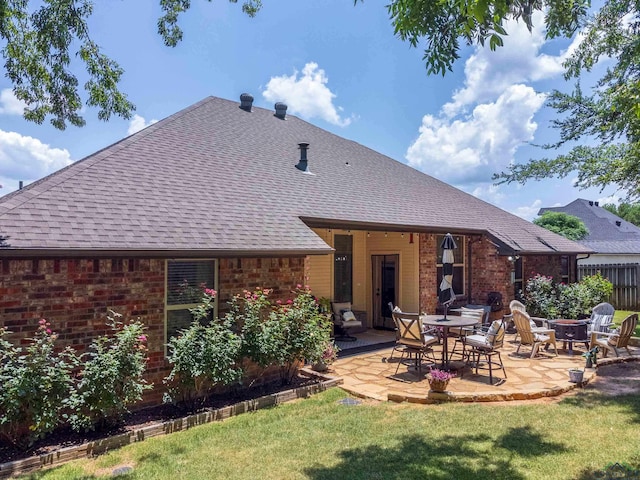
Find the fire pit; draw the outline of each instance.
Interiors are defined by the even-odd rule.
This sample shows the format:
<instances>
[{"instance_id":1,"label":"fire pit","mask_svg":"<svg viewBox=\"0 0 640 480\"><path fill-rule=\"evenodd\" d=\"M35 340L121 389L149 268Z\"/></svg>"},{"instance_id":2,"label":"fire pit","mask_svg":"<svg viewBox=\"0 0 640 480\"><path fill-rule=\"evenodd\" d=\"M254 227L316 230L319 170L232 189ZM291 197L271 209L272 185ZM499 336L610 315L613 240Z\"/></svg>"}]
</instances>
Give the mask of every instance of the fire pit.
<instances>
[{"instance_id":1,"label":"fire pit","mask_svg":"<svg viewBox=\"0 0 640 480\"><path fill-rule=\"evenodd\" d=\"M563 340L563 350L569 345L568 352L573 355L573 343L584 343L587 349L589 345L589 340L587 335L588 325L588 320L557 319L559 320L548 320L549 326L555 330L557 340Z\"/></svg>"}]
</instances>

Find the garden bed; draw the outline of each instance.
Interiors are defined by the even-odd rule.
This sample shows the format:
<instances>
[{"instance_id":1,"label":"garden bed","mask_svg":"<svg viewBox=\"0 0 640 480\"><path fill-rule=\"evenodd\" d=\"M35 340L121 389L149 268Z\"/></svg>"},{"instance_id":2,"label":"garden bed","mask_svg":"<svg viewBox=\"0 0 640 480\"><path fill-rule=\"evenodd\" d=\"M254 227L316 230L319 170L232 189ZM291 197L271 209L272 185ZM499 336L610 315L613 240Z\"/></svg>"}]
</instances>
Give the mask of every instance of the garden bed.
<instances>
[{"instance_id":1,"label":"garden bed","mask_svg":"<svg viewBox=\"0 0 640 480\"><path fill-rule=\"evenodd\" d=\"M39 441L26 451L9 446L0 445L0 479L28 472L46 466L55 465L86 456L97 455L122 446L156 436L164 435L214 421L221 420L238 414L256 410L312 395L341 383L340 379L331 377L298 375L291 384L282 386L279 382L248 388L225 394L210 397L205 406L198 412L184 417L184 412L172 406L163 405L134 412L126 417L124 423L113 429L79 434L67 429L58 430Z\"/></svg>"}]
</instances>

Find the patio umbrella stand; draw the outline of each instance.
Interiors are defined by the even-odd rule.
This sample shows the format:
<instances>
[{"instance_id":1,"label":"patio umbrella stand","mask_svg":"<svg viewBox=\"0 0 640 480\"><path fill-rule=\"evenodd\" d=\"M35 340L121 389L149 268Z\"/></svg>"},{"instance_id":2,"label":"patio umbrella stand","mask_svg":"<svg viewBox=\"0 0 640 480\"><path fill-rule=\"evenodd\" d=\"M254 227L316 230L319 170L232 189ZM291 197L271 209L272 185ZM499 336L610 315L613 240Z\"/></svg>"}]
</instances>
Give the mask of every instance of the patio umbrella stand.
<instances>
[{"instance_id":1,"label":"patio umbrella stand","mask_svg":"<svg viewBox=\"0 0 640 480\"><path fill-rule=\"evenodd\" d=\"M438 299L440 303L444 308L444 316L443 321L447 319L447 312L448 308L455 299L455 293L452 286L453 274L454 256L453 251L457 246L453 237L450 233L447 233L444 238L441 245L442 251L442 270L443 272Z\"/></svg>"}]
</instances>

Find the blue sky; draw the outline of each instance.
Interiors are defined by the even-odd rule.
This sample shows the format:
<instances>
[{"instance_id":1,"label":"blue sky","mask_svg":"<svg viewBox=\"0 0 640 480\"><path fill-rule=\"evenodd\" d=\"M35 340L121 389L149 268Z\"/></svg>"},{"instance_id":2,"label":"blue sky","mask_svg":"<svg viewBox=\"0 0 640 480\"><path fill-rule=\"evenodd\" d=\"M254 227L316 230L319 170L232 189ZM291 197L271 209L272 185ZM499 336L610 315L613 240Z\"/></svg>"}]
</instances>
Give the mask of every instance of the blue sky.
<instances>
[{"instance_id":1,"label":"blue sky","mask_svg":"<svg viewBox=\"0 0 640 480\"><path fill-rule=\"evenodd\" d=\"M571 85L563 81L561 61L572 46L572 40L562 39L545 42L543 31L537 27L531 35L523 25L509 25L504 47L495 53L483 48L465 47L453 71L445 76L426 76L422 48L414 49L394 36L384 3L367 0L354 6L351 0L281 0L267 3L253 20L242 13L239 5L220 0L212 2L192 2L192 9L180 19L185 39L175 48L165 47L155 29L160 10L157 0L137 0L133 2L97 2L91 24L93 39L126 70L121 86L138 109L131 121L113 117L109 122L99 121L96 109L85 109L86 127L69 127L64 131L24 121L7 78L0 78L0 195L17 189L19 179L27 184L111 144L150 124L211 95L237 101L243 91L253 94L257 106L272 109L277 100L287 104L289 113L392 157L525 218L533 219L539 208L566 204L579 197L605 202L623 196L614 189L580 191L572 186L572 178L494 187L490 176L513 163L541 157L547 153L531 145L552 141L557 137L549 125L554 113L544 106L545 93L554 88L569 90ZM75 70L83 83L80 63Z\"/></svg>"}]
</instances>

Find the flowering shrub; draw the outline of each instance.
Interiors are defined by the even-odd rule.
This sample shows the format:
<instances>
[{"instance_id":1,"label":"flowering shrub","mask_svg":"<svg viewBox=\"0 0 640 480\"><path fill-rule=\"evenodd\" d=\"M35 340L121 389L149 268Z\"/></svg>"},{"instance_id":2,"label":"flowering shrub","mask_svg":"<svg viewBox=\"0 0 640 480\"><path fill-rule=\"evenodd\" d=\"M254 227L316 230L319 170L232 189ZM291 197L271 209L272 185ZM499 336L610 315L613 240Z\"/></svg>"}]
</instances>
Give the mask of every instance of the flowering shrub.
<instances>
[{"instance_id":1,"label":"flowering shrub","mask_svg":"<svg viewBox=\"0 0 640 480\"><path fill-rule=\"evenodd\" d=\"M325 364L329 365L333 363L337 360L337 353L339 352L339 348L331 341L328 341L325 346L320 359Z\"/></svg>"},{"instance_id":2,"label":"flowering shrub","mask_svg":"<svg viewBox=\"0 0 640 480\"><path fill-rule=\"evenodd\" d=\"M172 368L171 373L163 380L168 389L164 396L164 402L173 403L194 411L204 401L211 388L220 384L228 385L239 380L242 375L242 370L239 366L241 340L239 335L233 331L234 323L228 318L214 321L205 326L201 321L209 317L216 294L215 290L205 289L203 293L202 304L190 310L194 320L188 329L181 331L179 336L171 338L168 343L168 360Z\"/></svg>"},{"instance_id":3,"label":"flowering shrub","mask_svg":"<svg viewBox=\"0 0 640 480\"><path fill-rule=\"evenodd\" d=\"M267 289L258 289L253 292L245 291L243 296L235 296L231 303L231 308L226 318L241 326L244 355L262 367L266 367L274 365L279 367L282 384L290 383L300 363L308 359L320 359L330 338L331 326L328 315L320 313L317 304L308 287L298 286L294 292L295 298L284 303L279 301L274 305L267 299L271 292Z\"/></svg>"},{"instance_id":4,"label":"flowering shrub","mask_svg":"<svg viewBox=\"0 0 640 480\"><path fill-rule=\"evenodd\" d=\"M435 368L431 368L429 375L429 380L441 381L444 382L448 381L456 376L456 374L448 371Z\"/></svg>"},{"instance_id":5,"label":"flowering shrub","mask_svg":"<svg viewBox=\"0 0 640 480\"><path fill-rule=\"evenodd\" d=\"M90 346L88 352L81 356L81 369L76 386L67 403L71 411L67 416L70 424L74 430L92 430L96 425L118 422L128 410L129 406L141 400L144 390L152 388L143 378L147 357L145 328L140 321L125 323L120 320L123 315L110 311L106 324L112 329L113 335L104 335L95 339Z\"/></svg>"},{"instance_id":6,"label":"flowering shrub","mask_svg":"<svg viewBox=\"0 0 640 480\"><path fill-rule=\"evenodd\" d=\"M562 283L558 284L554 283L552 277L536 274L527 281L525 290L524 299L529 315L552 319L561 318L579 318L583 316L588 316L592 308L599 303L606 301L613 291L613 284L598 273L595 275L586 277L579 282L567 285Z\"/></svg>"},{"instance_id":7,"label":"flowering shrub","mask_svg":"<svg viewBox=\"0 0 640 480\"><path fill-rule=\"evenodd\" d=\"M42 319L34 336L26 347L15 346L4 339L8 331L0 327L0 438L22 447L30 445L37 439L54 430L60 423L64 400L69 397L73 385L71 371L77 364L77 360L72 350L67 349L59 353L55 352L54 346L57 336L50 328L50 324Z\"/></svg>"}]
</instances>

